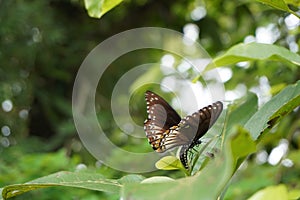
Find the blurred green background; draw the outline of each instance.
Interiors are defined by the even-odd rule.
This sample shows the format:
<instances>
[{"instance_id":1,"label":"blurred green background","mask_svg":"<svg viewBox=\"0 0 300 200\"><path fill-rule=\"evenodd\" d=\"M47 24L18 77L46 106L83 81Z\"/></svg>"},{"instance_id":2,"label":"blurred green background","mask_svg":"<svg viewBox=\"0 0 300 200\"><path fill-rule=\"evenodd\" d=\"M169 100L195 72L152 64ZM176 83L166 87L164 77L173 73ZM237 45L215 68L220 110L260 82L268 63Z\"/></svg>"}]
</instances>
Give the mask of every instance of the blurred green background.
<instances>
[{"instance_id":1,"label":"blurred green background","mask_svg":"<svg viewBox=\"0 0 300 200\"><path fill-rule=\"evenodd\" d=\"M255 1L235 1L229 0L221 1L177 0L173 1L163 0L147 0L125 1L99 19L89 17L82 1L76 0L51 0L45 1L31 0L2 0L0 4L0 102L2 106L0 110L0 187L15 183L22 183L55 172L63 170L75 171L83 168L101 173L108 178L118 178L125 174L100 164L87 152L81 143L73 123L71 106L73 84L77 71L87 54L102 41L119 32L134 28L148 26L163 27L182 32L189 26L198 27L199 33L199 41L213 58L237 43L251 40L280 45L294 52L299 52L299 19L287 13L273 9ZM289 152L286 156L299 157L300 135L299 109L287 116L275 129L270 136L261 141L259 153L251 157L244 169L234 178L232 187L227 191L228 199L244 199L266 185L281 183L287 183L292 187L299 187L300 171L299 173L300 162L294 164L292 169L276 162L274 166L267 162L267 157L276 146L288 141ZM300 78L298 67L286 62L256 61L249 63L240 63L235 66L223 68L232 75L225 83L226 91L238 98L246 94L246 91L252 91L258 94L260 103L263 103L287 85L294 83ZM136 152L152 150L146 141L125 140L119 128L113 121L110 105L111 94L115 84L121 76L137 64L154 62L159 62L165 52L150 50L146 50L122 57L122 61L117 61L105 71L105 75L101 78L96 99L101 111L99 120L113 142L123 148ZM63 188L40 190L28 193L15 199L31 198L40 199L107 199L117 199L117 196L77 189L62 193ZM141 125L146 117L145 103L142 94L137 94L135 98L131 98L130 111L136 122ZM182 177L181 172L165 172L159 171L143 175L147 176L167 174L174 178ZM160 77L148 75L149 79L154 81ZM191 77L197 77L197 72L191 72ZM247 180L242 177L252 177Z\"/></svg>"}]
</instances>

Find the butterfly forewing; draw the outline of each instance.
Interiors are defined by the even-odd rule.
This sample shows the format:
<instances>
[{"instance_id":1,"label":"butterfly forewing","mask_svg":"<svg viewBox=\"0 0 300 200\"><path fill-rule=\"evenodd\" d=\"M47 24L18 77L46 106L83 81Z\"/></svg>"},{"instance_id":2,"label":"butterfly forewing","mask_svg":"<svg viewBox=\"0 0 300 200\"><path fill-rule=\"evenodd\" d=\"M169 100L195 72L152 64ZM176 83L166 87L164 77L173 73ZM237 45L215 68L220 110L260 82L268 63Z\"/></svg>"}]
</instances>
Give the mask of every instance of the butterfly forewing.
<instances>
[{"instance_id":1,"label":"butterfly forewing","mask_svg":"<svg viewBox=\"0 0 300 200\"><path fill-rule=\"evenodd\" d=\"M181 119L180 117L174 109L162 98L156 94L150 91L147 91L145 96L147 104L148 119L152 119L153 117L157 118L156 122L157 121L161 120L164 121L164 126L163 128L167 129L175 125L178 125Z\"/></svg>"},{"instance_id":2,"label":"butterfly forewing","mask_svg":"<svg viewBox=\"0 0 300 200\"><path fill-rule=\"evenodd\" d=\"M165 137L170 134L172 128L177 126L181 119L175 110L163 99L158 95L148 90L145 95L147 106L148 119L145 121L144 126L145 131L150 144L151 144L153 149L159 152L162 152L168 149L163 143Z\"/></svg>"}]
</instances>

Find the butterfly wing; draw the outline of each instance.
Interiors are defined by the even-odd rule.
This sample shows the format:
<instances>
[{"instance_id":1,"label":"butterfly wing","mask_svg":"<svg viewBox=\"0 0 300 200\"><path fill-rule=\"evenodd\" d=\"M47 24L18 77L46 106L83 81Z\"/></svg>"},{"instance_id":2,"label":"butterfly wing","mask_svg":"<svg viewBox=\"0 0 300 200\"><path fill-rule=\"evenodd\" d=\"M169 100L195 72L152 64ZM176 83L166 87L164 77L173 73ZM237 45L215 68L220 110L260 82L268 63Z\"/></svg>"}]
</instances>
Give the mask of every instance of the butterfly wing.
<instances>
[{"instance_id":1,"label":"butterfly wing","mask_svg":"<svg viewBox=\"0 0 300 200\"><path fill-rule=\"evenodd\" d=\"M191 115L189 115L182 119L179 124L177 129L179 133L185 135L185 136L189 142L191 148L196 144L198 144L199 139L202 137L215 122L217 120L223 109L223 105L222 102L218 101L210 105L205 107L196 112Z\"/></svg>"},{"instance_id":2,"label":"butterfly wing","mask_svg":"<svg viewBox=\"0 0 300 200\"><path fill-rule=\"evenodd\" d=\"M200 139L208 130L215 122L220 115L223 109L223 105L222 102L218 101L208 106L201 109L197 112L193 113L193 114L182 119L178 126L177 131L178 129L178 137L181 135L185 135L186 139L186 140L190 141L187 144L183 145L180 151L180 158L181 162L186 169L188 169L188 161L187 154L188 156L188 151L196 145L201 143Z\"/></svg>"},{"instance_id":3,"label":"butterfly wing","mask_svg":"<svg viewBox=\"0 0 300 200\"><path fill-rule=\"evenodd\" d=\"M181 120L180 116L177 113L165 100L158 95L148 90L145 94L145 98L147 103L147 107L148 119L145 121L144 126L145 132L150 144L151 144L152 148L158 152L163 152L171 147L164 143L166 138L172 139L172 133L175 128Z\"/></svg>"},{"instance_id":4,"label":"butterfly wing","mask_svg":"<svg viewBox=\"0 0 300 200\"><path fill-rule=\"evenodd\" d=\"M187 161L187 156L188 150L194 147L195 145L200 143L199 139L202 137L215 122L221 113L223 108L223 104L219 101L213 104L203 108L193 114L188 116L181 120L180 116L177 113L165 100L153 92L147 91L145 95L147 104L148 119L144 122L144 128L149 142L154 150L158 152L163 152L174 147L182 146L180 158L181 161L186 168L188 168Z\"/></svg>"}]
</instances>

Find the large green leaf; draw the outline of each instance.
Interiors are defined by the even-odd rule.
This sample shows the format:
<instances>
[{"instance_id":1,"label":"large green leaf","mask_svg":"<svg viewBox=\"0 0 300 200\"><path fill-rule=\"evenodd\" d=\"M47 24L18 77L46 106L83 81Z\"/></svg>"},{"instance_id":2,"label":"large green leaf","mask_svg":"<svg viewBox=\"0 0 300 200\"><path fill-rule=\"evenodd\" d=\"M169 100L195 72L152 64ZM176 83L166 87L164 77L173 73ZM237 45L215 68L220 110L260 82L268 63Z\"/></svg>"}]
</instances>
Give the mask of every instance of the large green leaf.
<instances>
[{"instance_id":1,"label":"large green leaf","mask_svg":"<svg viewBox=\"0 0 300 200\"><path fill-rule=\"evenodd\" d=\"M299 7L300 5L300 1L296 0L285 0L285 3L288 5L292 5L296 7ZM298 15L298 17L299 17L299 16Z\"/></svg>"},{"instance_id":2,"label":"large green leaf","mask_svg":"<svg viewBox=\"0 0 300 200\"><path fill-rule=\"evenodd\" d=\"M259 60L281 60L286 62L287 61L296 65L299 65L300 65L300 56L297 54L292 52L285 48L278 46L270 44L254 43L250 43L246 44L242 43L236 45L232 47L224 54L214 59L212 63L210 64L209 69L214 67L215 66L222 66L229 65L244 61ZM297 70L296 66L292 68Z\"/></svg>"},{"instance_id":3,"label":"large green leaf","mask_svg":"<svg viewBox=\"0 0 300 200\"><path fill-rule=\"evenodd\" d=\"M230 134L232 136L227 141L222 156L219 156L198 174L192 177L184 178L175 181L160 183L162 182L139 184L126 184L121 192L124 199L142 199L146 200L149 199L188 199L192 200L205 199L216 199L230 179L235 169L235 163L239 158L243 157L245 153L247 154L255 151L255 144L247 132L241 128L234 128Z\"/></svg>"},{"instance_id":4,"label":"large green leaf","mask_svg":"<svg viewBox=\"0 0 300 200\"><path fill-rule=\"evenodd\" d=\"M289 9L289 8L285 1L281 0L256 0L262 3L266 4L274 8L288 12L289 12L297 16L298 18L299 16L299 15L293 11ZM291 1L288 3L292 2L294 1ZM296 3L295 4L297 7Z\"/></svg>"},{"instance_id":5,"label":"large green leaf","mask_svg":"<svg viewBox=\"0 0 300 200\"><path fill-rule=\"evenodd\" d=\"M13 197L32 190L54 186L64 186L82 188L93 190L108 192L117 193L119 192L121 185L118 180L107 179L103 178L103 176L99 174L93 173L84 173L62 172L57 172L59 173L52 174L23 184L19 184L11 185L2 188L2 197L5 199Z\"/></svg>"},{"instance_id":6,"label":"large green leaf","mask_svg":"<svg viewBox=\"0 0 300 200\"><path fill-rule=\"evenodd\" d=\"M1 194L4 199L10 198L21 194L30 191L42 188L57 186L63 186L81 188L92 190L107 192L112 193L119 193L122 185L126 183L140 183L145 178L142 176L133 174L125 176L119 179L114 179L116 180L104 178L102 174L96 173L70 172L62 171L62 172L55 173L23 184L18 184L10 185L0 189Z\"/></svg>"},{"instance_id":7,"label":"large green leaf","mask_svg":"<svg viewBox=\"0 0 300 200\"><path fill-rule=\"evenodd\" d=\"M283 117L300 105L300 80L295 84L287 87L278 94L271 99L270 101L263 105L261 109L252 116L250 120L246 123L245 127L251 134L252 138L256 140L262 132L269 130L271 128Z\"/></svg>"},{"instance_id":8,"label":"large green leaf","mask_svg":"<svg viewBox=\"0 0 300 200\"><path fill-rule=\"evenodd\" d=\"M261 190L260 190L250 197L248 200L292 200L296 199L295 200L300 198L300 190L295 189L295 190L288 191L287 185L281 184L280 185L272 186L267 187Z\"/></svg>"},{"instance_id":9,"label":"large green leaf","mask_svg":"<svg viewBox=\"0 0 300 200\"><path fill-rule=\"evenodd\" d=\"M99 18L101 17L107 12L122 2L124 0L84 0L85 6L85 7L87 10L90 17Z\"/></svg>"},{"instance_id":10,"label":"large green leaf","mask_svg":"<svg viewBox=\"0 0 300 200\"><path fill-rule=\"evenodd\" d=\"M249 198L248 200L288 200L288 191L286 186L284 185L279 185L277 186L271 186L259 191Z\"/></svg>"},{"instance_id":11,"label":"large green leaf","mask_svg":"<svg viewBox=\"0 0 300 200\"><path fill-rule=\"evenodd\" d=\"M244 100L241 100L244 102L237 105L233 104L234 105L230 105L228 109L230 113L228 117L227 123L225 128L228 129L229 129L237 125L244 126L251 117L257 112L258 106L258 100L256 95L252 93L248 93L247 96L248 97Z\"/></svg>"}]
</instances>

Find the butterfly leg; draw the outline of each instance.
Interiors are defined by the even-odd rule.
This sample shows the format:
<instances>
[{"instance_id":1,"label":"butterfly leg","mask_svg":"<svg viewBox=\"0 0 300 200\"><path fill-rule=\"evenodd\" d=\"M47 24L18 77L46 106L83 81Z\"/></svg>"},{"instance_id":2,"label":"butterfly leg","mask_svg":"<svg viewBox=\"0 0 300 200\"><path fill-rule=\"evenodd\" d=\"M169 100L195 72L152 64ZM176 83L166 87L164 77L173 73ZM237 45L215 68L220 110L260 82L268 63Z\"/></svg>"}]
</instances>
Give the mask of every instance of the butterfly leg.
<instances>
[{"instance_id":1,"label":"butterfly leg","mask_svg":"<svg viewBox=\"0 0 300 200\"><path fill-rule=\"evenodd\" d=\"M197 149L193 148L196 147L197 147L202 143L201 140L197 140L197 141L191 144L189 148L189 152L191 153L191 160L193 158L194 154L194 153L198 152Z\"/></svg>"},{"instance_id":2,"label":"butterfly leg","mask_svg":"<svg viewBox=\"0 0 300 200\"><path fill-rule=\"evenodd\" d=\"M194 144L193 146L198 146L203 142L201 140L197 140Z\"/></svg>"}]
</instances>

